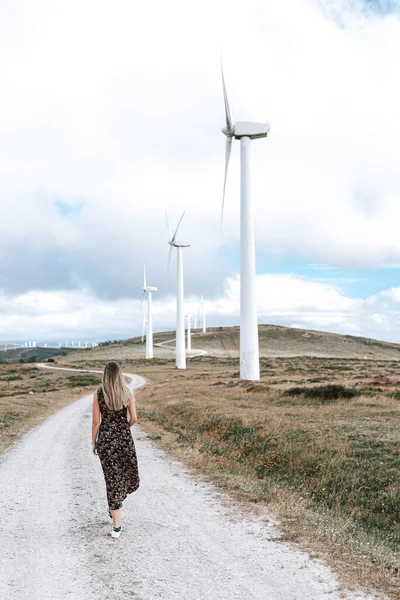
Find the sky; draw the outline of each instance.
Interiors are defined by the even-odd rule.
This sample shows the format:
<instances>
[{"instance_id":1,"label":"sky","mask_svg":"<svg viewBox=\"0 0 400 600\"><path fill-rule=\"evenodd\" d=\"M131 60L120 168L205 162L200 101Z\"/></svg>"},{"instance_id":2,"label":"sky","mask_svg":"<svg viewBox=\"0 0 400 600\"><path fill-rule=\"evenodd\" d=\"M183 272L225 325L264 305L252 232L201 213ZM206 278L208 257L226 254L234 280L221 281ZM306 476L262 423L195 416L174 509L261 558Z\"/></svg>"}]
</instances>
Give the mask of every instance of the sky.
<instances>
[{"instance_id":1,"label":"sky","mask_svg":"<svg viewBox=\"0 0 400 600\"><path fill-rule=\"evenodd\" d=\"M239 142L233 142L222 231L220 223L224 160L224 111L219 60L222 51L226 82L234 120L269 121L271 129L267 139L253 141L251 160L257 259L257 298L259 322L353 334L400 342L400 172L399 168L400 94L397 61L400 51L400 0L267 0L187 2L183 0L136 2L121 0L0 0L0 341L106 340L127 338L142 332L143 267L146 263L149 284L159 287L154 302L154 330L173 329L175 318L176 255L169 268L165 210L173 227L185 211L180 234L193 245L184 251L186 310L196 313L203 294L209 325L230 325L239 323L239 239L240 183Z\"/></svg>"}]
</instances>

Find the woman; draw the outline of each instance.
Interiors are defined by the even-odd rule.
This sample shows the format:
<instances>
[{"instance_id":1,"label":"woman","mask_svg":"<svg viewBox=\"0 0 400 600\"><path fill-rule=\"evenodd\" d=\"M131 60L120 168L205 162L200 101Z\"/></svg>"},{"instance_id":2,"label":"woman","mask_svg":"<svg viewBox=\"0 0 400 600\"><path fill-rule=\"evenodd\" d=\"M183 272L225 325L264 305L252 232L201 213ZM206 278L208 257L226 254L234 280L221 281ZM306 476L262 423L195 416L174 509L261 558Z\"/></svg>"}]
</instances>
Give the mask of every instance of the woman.
<instances>
[{"instance_id":1,"label":"woman","mask_svg":"<svg viewBox=\"0 0 400 600\"><path fill-rule=\"evenodd\" d=\"M123 500L131 493L137 490L139 486L139 475L135 448L130 429L137 421L135 402L133 394L126 384L121 368L118 363L113 361L106 364L104 369L102 386L94 393L93 402L92 441L92 451L99 456L104 474L107 492L108 506L108 514L114 523L110 534L114 538L118 538L121 532L120 511Z\"/></svg>"}]
</instances>

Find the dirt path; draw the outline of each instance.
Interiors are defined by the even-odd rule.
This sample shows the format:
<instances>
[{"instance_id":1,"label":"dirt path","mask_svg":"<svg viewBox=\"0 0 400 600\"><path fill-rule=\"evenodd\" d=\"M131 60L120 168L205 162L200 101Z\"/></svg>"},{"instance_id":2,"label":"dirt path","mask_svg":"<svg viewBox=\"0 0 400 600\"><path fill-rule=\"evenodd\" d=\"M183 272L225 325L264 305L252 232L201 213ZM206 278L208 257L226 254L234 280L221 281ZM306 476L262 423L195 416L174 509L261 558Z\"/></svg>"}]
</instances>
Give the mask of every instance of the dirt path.
<instances>
[{"instance_id":1,"label":"dirt path","mask_svg":"<svg viewBox=\"0 0 400 600\"><path fill-rule=\"evenodd\" d=\"M278 535L273 526L242 515L224 506L211 486L196 482L180 463L169 460L162 451L153 447L139 427L134 428L141 478L141 489L125 501L122 513L123 533L118 540L111 539L106 514L105 488L99 461L90 452L91 397L85 397L53 415L32 431L2 457L0 464L0 502L3 522L0 555L0 597L4 600L122 600L134 597L143 600L163 599L220 600L307 600L372 599L376 596L339 592L337 580L321 562L309 559L308 555L274 539ZM133 388L144 384L143 379L131 374Z\"/></svg>"},{"instance_id":2,"label":"dirt path","mask_svg":"<svg viewBox=\"0 0 400 600\"><path fill-rule=\"evenodd\" d=\"M176 343L175 342L176 340L177 339L173 338L163 342L155 343L154 342L154 346L155 346L170 350L174 352L176 350L175 346L168 345L172 342ZM187 357L188 359L195 358L208 354L209 353L205 350L191 348L193 349L189 352L187 352ZM192 332L192 337L199 334L196 332Z\"/></svg>"}]
</instances>

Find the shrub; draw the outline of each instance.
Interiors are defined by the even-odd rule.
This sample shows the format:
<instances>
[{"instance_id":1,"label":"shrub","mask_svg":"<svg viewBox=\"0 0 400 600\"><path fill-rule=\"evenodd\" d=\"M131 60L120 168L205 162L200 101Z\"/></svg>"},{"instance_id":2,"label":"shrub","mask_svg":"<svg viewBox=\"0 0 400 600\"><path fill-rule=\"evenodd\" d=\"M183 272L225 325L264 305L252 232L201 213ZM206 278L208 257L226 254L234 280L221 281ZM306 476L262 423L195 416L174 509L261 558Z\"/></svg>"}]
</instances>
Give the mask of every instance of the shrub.
<instances>
[{"instance_id":1,"label":"shrub","mask_svg":"<svg viewBox=\"0 0 400 600\"><path fill-rule=\"evenodd\" d=\"M70 387L76 387L85 386L98 385L100 378L94 374L87 373L89 374L84 374L68 376L69 384Z\"/></svg>"},{"instance_id":2,"label":"shrub","mask_svg":"<svg viewBox=\"0 0 400 600\"><path fill-rule=\"evenodd\" d=\"M322 402L328 402L340 399L349 399L361 395L358 390L350 388L345 388L343 385L331 384L325 386L303 387L296 387L290 388L284 392L284 396L290 396L290 397L303 395L305 398L316 399Z\"/></svg>"}]
</instances>

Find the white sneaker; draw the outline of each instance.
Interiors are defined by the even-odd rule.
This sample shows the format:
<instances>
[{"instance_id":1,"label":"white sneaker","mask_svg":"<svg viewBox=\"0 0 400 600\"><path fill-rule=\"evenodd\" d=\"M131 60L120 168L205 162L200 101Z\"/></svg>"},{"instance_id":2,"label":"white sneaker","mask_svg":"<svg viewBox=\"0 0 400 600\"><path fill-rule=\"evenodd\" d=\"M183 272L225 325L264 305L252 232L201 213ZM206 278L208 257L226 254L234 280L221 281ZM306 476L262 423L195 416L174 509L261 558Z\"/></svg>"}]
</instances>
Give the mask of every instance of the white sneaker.
<instances>
[{"instance_id":1,"label":"white sneaker","mask_svg":"<svg viewBox=\"0 0 400 600\"><path fill-rule=\"evenodd\" d=\"M121 533L121 526L117 528L115 527L112 528L111 533L112 538L119 538L119 537Z\"/></svg>"}]
</instances>

